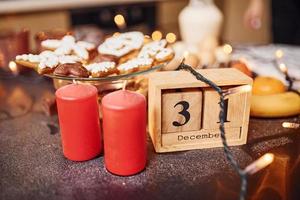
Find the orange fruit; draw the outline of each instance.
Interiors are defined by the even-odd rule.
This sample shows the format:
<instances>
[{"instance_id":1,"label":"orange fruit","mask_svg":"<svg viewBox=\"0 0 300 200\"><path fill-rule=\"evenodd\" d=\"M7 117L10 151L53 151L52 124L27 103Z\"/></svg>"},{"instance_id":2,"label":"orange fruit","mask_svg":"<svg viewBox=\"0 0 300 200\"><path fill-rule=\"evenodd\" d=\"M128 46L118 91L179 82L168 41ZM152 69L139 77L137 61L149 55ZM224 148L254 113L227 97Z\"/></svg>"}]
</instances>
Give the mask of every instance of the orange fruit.
<instances>
[{"instance_id":1,"label":"orange fruit","mask_svg":"<svg viewBox=\"0 0 300 200\"><path fill-rule=\"evenodd\" d=\"M253 77L253 75L251 71L249 69L246 64L240 61L234 61L233 63L232 61L231 67L234 68L238 69L239 70L245 74L251 77Z\"/></svg>"},{"instance_id":2,"label":"orange fruit","mask_svg":"<svg viewBox=\"0 0 300 200\"><path fill-rule=\"evenodd\" d=\"M253 84L252 93L255 95L266 95L282 93L286 91L286 87L285 86L281 81L277 79L272 77L263 76L259 76L255 78Z\"/></svg>"}]
</instances>

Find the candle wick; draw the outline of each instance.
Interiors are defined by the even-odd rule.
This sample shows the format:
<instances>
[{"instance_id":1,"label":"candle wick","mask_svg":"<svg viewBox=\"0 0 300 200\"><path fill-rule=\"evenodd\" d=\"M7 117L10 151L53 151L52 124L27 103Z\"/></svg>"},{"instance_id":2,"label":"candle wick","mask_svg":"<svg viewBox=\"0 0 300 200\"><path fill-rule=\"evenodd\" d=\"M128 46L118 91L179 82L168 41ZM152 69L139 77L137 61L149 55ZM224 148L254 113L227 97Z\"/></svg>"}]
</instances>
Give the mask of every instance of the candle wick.
<instances>
[{"instance_id":1,"label":"candle wick","mask_svg":"<svg viewBox=\"0 0 300 200\"><path fill-rule=\"evenodd\" d=\"M123 83L123 85L122 90L126 90L127 81L126 79Z\"/></svg>"}]
</instances>

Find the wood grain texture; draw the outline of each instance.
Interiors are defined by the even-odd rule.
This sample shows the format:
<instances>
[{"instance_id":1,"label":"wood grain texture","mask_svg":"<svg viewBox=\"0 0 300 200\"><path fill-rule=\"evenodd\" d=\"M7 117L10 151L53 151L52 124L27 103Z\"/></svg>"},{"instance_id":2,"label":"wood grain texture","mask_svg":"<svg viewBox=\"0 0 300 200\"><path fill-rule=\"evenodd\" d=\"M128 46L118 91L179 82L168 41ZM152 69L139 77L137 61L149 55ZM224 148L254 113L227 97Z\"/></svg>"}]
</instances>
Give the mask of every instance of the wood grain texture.
<instances>
[{"instance_id":1,"label":"wood grain texture","mask_svg":"<svg viewBox=\"0 0 300 200\"><path fill-rule=\"evenodd\" d=\"M198 80L188 72L182 71L177 71L173 72L160 72L154 73L149 76L149 132L155 148L155 152L167 152L218 147L222 147L219 128L218 117L220 109L218 104L220 100L218 94L206 84ZM229 122L225 123L225 133L230 146L246 144L247 139L247 135L249 119L251 91L244 93L231 94L227 96L228 101L227 118ZM213 69L199 70L200 73L217 84L224 89L237 87L243 85L252 85L252 79L235 69L230 69ZM182 110L182 106L173 108L178 102L187 99L192 105L188 110L190 114L191 124L187 124L181 127L172 127L172 123L175 121L182 123L184 120L180 114Z\"/></svg>"},{"instance_id":2,"label":"wood grain texture","mask_svg":"<svg viewBox=\"0 0 300 200\"><path fill-rule=\"evenodd\" d=\"M162 133L179 132L192 131L196 130L200 130L201 126L202 102L202 93L200 89L194 88L195 89L190 89L182 91L166 91L162 93ZM185 112L188 113L189 117L188 119L183 115L179 113L185 110L181 102L187 102L188 107ZM173 122L177 122L180 124L185 124L180 126L175 126Z\"/></svg>"},{"instance_id":3,"label":"wood grain texture","mask_svg":"<svg viewBox=\"0 0 300 200\"><path fill-rule=\"evenodd\" d=\"M220 131L217 129L213 129L209 130L207 129L203 129L199 131L181 132L163 134L162 137L162 141L163 147L174 147L175 149L179 146L197 145L201 145L206 144L215 145L215 143L221 144ZM230 143L232 141L240 140L241 136L241 128L226 128L226 137Z\"/></svg>"},{"instance_id":4,"label":"wood grain texture","mask_svg":"<svg viewBox=\"0 0 300 200\"><path fill-rule=\"evenodd\" d=\"M150 74L149 77L156 86L162 89L190 88L195 87L209 87L207 84L200 81L195 78L191 73L184 71L166 71L162 72L155 72ZM215 83L219 86L230 86L237 85L252 84L252 79L244 74L238 70L233 68L224 68L220 69L202 69L196 71Z\"/></svg>"},{"instance_id":5,"label":"wood grain texture","mask_svg":"<svg viewBox=\"0 0 300 200\"><path fill-rule=\"evenodd\" d=\"M231 127L231 128L244 126L243 125L244 119L244 111L246 108L247 93L239 93L235 94L232 94L226 97L227 105L227 118L226 116L227 121L225 123L225 127ZM204 100L205 98L204 105L203 128L206 129L218 129L219 125L219 116L220 108L219 106L220 98L218 93L212 89L207 89L205 90L204 91Z\"/></svg>"}]
</instances>

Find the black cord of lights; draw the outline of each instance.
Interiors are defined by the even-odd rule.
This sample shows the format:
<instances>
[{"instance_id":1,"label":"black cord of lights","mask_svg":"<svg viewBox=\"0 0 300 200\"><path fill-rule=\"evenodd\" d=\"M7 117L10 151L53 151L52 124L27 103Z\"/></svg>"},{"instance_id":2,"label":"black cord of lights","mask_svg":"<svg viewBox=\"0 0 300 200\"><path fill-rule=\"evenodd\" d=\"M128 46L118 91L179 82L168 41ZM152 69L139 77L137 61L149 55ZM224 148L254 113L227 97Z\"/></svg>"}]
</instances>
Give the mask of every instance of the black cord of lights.
<instances>
[{"instance_id":1,"label":"black cord of lights","mask_svg":"<svg viewBox=\"0 0 300 200\"><path fill-rule=\"evenodd\" d=\"M220 123L219 130L220 128L221 137L225 154L227 159L239 175L241 180L240 196L239 197L240 200L245 200L247 191L247 173L242 169L240 167L234 158L230 150L226 140L224 124L225 120L225 99L226 95L223 90L219 87L213 82L206 78L202 75L193 69L191 66L184 64L184 59L176 70L184 70L188 71L195 76L198 80L203 82L207 84L217 91L220 96L220 104L219 102L220 107L220 111L219 116Z\"/></svg>"}]
</instances>

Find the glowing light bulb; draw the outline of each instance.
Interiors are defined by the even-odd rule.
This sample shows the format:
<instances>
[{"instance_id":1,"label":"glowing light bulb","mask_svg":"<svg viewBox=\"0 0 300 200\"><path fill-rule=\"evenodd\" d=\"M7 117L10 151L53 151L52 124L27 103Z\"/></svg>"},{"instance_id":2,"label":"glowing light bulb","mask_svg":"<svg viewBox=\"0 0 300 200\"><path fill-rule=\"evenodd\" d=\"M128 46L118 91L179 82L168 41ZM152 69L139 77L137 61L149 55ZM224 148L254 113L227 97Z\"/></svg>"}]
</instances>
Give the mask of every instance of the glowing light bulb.
<instances>
[{"instance_id":1,"label":"glowing light bulb","mask_svg":"<svg viewBox=\"0 0 300 200\"><path fill-rule=\"evenodd\" d=\"M272 163L274 159L274 154L270 153L267 153L261 157L246 167L244 171L249 174L253 174L257 172L266 167Z\"/></svg>"},{"instance_id":2,"label":"glowing light bulb","mask_svg":"<svg viewBox=\"0 0 300 200\"><path fill-rule=\"evenodd\" d=\"M280 70L284 73L287 73L287 68L285 64L284 63L280 63L279 66Z\"/></svg>"},{"instance_id":3,"label":"glowing light bulb","mask_svg":"<svg viewBox=\"0 0 300 200\"><path fill-rule=\"evenodd\" d=\"M252 90L252 86L250 85L242 85L244 86L240 86L232 88L229 89L224 92L224 95L227 95L239 93L243 93L250 92Z\"/></svg>"},{"instance_id":4,"label":"glowing light bulb","mask_svg":"<svg viewBox=\"0 0 300 200\"><path fill-rule=\"evenodd\" d=\"M120 32L116 32L112 35L115 36L121 35L120 34Z\"/></svg>"},{"instance_id":5,"label":"glowing light bulb","mask_svg":"<svg viewBox=\"0 0 300 200\"><path fill-rule=\"evenodd\" d=\"M233 49L231 45L227 44L224 44L223 47L223 51L227 54L231 54Z\"/></svg>"},{"instance_id":6,"label":"glowing light bulb","mask_svg":"<svg viewBox=\"0 0 300 200\"><path fill-rule=\"evenodd\" d=\"M162 33L159 31L157 30L153 32L151 36L153 40L161 40L162 38Z\"/></svg>"},{"instance_id":7,"label":"glowing light bulb","mask_svg":"<svg viewBox=\"0 0 300 200\"><path fill-rule=\"evenodd\" d=\"M300 127L300 124L298 123L287 122L283 122L282 125L282 127L287 128L295 128L295 129Z\"/></svg>"},{"instance_id":8,"label":"glowing light bulb","mask_svg":"<svg viewBox=\"0 0 300 200\"><path fill-rule=\"evenodd\" d=\"M115 16L114 19L115 24L117 25L119 29L124 29L126 26L126 22L124 17L122 16L124 15L119 14Z\"/></svg>"},{"instance_id":9,"label":"glowing light bulb","mask_svg":"<svg viewBox=\"0 0 300 200\"><path fill-rule=\"evenodd\" d=\"M166 39L168 43L174 43L175 42L177 38L175 34L173 33L169 33L166 35Z\"/></svg>"},{"instance_id":10,"label":"glowing light bulb","mask_svg":"<svg viewBox=\"0 0 300 200\"><path fill-rule=\"evenodd\" d=\"M14 61L10 61L8 65L13 74L17 75L18 74L18 70L17 65Z\"/></svg>"},{"instance_id":11,"label":"glowing light bulb","mask_svg":"<svg viewBox=\"0 0 300 200\"><path fill-rule=\"evenodd\" d=\"M280 49L279 49L275 51L275 55L277 59L278 59L282 58L284 54L282 50Z\"/></svg>"}]
</instances>

